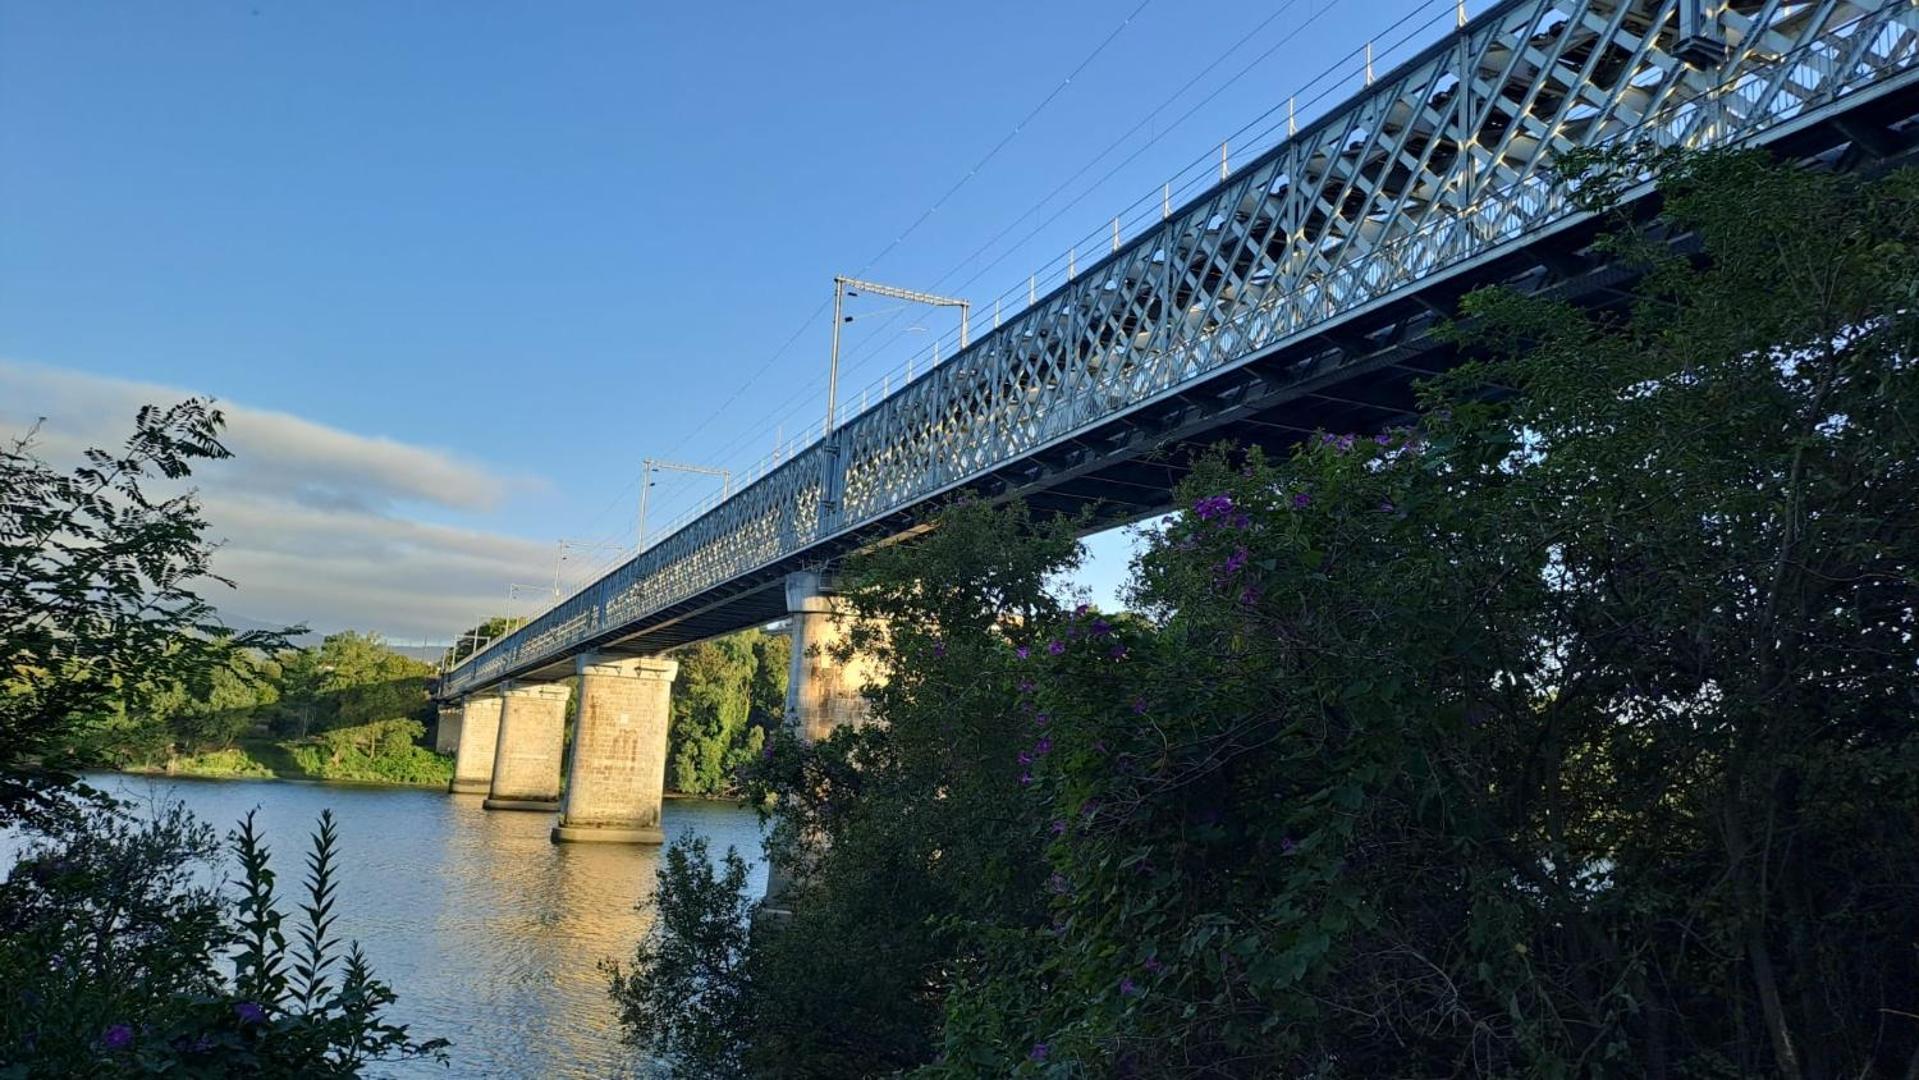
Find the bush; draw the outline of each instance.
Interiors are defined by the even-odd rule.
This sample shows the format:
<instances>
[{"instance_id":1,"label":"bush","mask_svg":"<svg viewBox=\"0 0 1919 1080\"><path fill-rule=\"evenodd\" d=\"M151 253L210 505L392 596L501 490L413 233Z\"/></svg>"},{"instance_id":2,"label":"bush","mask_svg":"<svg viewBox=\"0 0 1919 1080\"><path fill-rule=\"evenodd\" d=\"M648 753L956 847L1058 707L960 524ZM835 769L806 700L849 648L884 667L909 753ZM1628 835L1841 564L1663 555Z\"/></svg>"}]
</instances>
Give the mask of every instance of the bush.
<instances>
[{"instance_id":1,"label":"bush","mask_svg":"<svg viewBox=\"0 0 1919 1080\"><path fill-rule=\"evenodd\" d=\"M672 1063L678 1076L727 1078L739 1075L741 1042L734 1034L750 1027L748 975L745 969L750 902L746 894L747 866L737 852L729 848L716 875L705 838L689 833L675 839L665 852L651 909L655 920L629 963L603 962L629 1043L647 1049Z\"/></svg>"},{"instance_id":2,"label":"bush","mask_svg":"<svg viewBox=\"0 0 1919 1080\"><path fill-rule=\"evenodd\" d=\"M166 772L195 776L269 778L275 775L274 771L251 754L244 746L221 750L207 751L166 759L164 766Z\"/></svg>"},{"instance_id":3,"label":"bush","mask_svg":"<svg viewBox=\"0 0 1919 1080\"><path fill-rule=\"evenodd\" d=\"M418 784L445 784L451 777L451 762L447 757L417 744L425 735L425 726L414 719L395 719L329 730L288 744L293 762L303 775L317 779Z\"/></svg>"},{"instance_id":4,"label":"bush","mask_svg":"<svg viewBox=\"0 0 1919 1080\"><path fill-rule=\"evenodd\" d=\"M249 816L228 839L243 875L237 896L207 884L220 850L213 833L173 803L137 820L118 807L82 815L37 838L0 886L0 996L0 1076L172 1075L198 1076L355 1076L372 1060L421 1056L443 1057L444 1041L416 1042L382 1017L394 994L371 974L356 945L343 950L332 934L337 838L331 816L323 813L308 858L301 918L289 944L267 851Z\"/></svg>"}]
</instances>

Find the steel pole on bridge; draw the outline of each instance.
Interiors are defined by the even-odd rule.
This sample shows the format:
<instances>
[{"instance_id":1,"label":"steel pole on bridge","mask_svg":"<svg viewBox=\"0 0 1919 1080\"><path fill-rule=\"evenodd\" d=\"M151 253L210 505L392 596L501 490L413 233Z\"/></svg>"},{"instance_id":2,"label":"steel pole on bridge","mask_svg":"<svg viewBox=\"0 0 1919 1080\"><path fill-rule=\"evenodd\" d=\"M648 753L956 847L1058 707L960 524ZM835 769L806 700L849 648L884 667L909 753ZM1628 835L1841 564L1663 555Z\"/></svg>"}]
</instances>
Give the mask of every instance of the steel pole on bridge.
<instances>
[{"instance_id":1,"label":"steel pole on bridge","mask_svg":"<svg viewBox=\"0 0 1919 1080\"><path fill-rule=\"evenodd\" d=\"M837 385L842 326L854 318L844 314L843 302L846 298L857 297L860 290L894 299L936 307L957 307L960 312L959 346L963 350L970 342L970 301L911 290L841 275L834 276L833 332L829 368L826 414L822 437L830 441L836 428Z\"/></svg>"}]
</instances>

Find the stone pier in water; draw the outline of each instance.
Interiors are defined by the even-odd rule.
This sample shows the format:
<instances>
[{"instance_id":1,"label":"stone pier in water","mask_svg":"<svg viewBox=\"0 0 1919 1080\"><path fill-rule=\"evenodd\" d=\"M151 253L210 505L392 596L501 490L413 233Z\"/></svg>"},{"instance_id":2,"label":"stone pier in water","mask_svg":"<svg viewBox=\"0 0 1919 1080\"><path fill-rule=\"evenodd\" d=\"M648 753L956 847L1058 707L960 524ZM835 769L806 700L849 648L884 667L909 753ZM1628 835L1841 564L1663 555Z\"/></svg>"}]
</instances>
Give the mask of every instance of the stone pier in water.
<instances>
[{"instance_id":1,"label":"stone pier in water","mask_svg":"<svg viewBox=\"0 0 1919 1080\"><path fill-rule=\"evenodd\" d=\"M577 660L579 703L573 742L569 753L566 790L560 818L550 835L554 842L664 843L661 816L672 685L679 663L663 658L608 658L590 654Z\"/></svg>"},{"instance_id":2,"label":"stone pier in water","mask_svg":"<svg viewBox=\"0 0 1919 1080\"><path fill-rule=\"evenodd\" d=\"M449 785L450 792L469 794L485 794L490 791L494 767L495 751L503 701L501 693L488 692L469 695L462 699L460 725L461 737L456 750L454 775Z\"/></svg>"},{"instance_id":3,"label":"stone pier in water","mask_svg":"<svg viewBox=\"0 0 1919 1080\"><path fill-rule=\"evenodd\" d=\"M563 684L512 684L504 691L489 795L483 804L486 809L551 811L559 808L561 761L565 736L565 712L569 691Z\"/></svg>"},{"instance_id":4,"label":"stone pier in water","mask_svg":"<svg viewBox=\"0 0 1919 1080\"><path fill-rule=\"evenodd\" d=\"M456 754L459 746L464 710L460 705L441 705L438 710L434 736L434 751L440 754Z\"/></svg>"}]
</instances>

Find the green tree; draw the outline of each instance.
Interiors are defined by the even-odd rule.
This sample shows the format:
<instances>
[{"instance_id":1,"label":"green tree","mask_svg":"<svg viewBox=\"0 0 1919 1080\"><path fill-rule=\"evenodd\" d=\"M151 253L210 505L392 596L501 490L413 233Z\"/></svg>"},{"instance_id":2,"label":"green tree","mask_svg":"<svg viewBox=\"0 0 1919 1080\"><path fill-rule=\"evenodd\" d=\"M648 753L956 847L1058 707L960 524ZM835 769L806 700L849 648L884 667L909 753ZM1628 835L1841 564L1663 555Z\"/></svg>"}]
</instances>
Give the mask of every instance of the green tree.
<instances>
[{"instance_id":1,"label":"green tree","mask_svg":"<svg viewBox=\"0 0 1919 1080\"><path fill-rule=\"evenodd\" d=\"M717 874L705 838L689 831L676 838L667 849L658 875L662 885L651 904L654 925L629 964L603 961L600 968L610 976L613 997L619 1002L626 1041L672 1061L675 1076L726 1079L741 1075L739 1034L755 1024L743 966L748 946L747 920L751 909L745 892L750 872L743 858L729 848Z\"/></svg>"},{"instance_id":2,"label":"green tree","mask_svg":"<svg viewBox=\"0 0 1919 1080\"><path fill-rule=\"evenodd\" d=\"M236 739L257 729L280 699L281 668L278 659L252 652L236 652L226 665L213 671L203 697L183 702L166 716L169 729L187 750L224 749L232 746Z\"/></svg>"},{"instance_id":3,"label":"green tree","mask_svg":"<svg viewBox=\"0 0 1919 1080\"><path fill-rule=\"evenodd\" d=\"M750 631L696 644L678 654L680 666L673 691L668 786L686 793L717 794L733 784L728 770L730 753L745 737L754 702L751 694L756 680L758 631Z\"/></svg>"},{"instance_id":4,"label":"green tree","mask_svg":"<svg viewBox=\"0 0 1919 1080\"><path fill-rule=\"evenodd\" d=\"M327 636L320 646L281 658L284 674L284 703L279 712L281 730L298 736L341 726L357 726L397 719L431 720L431 707L427 684L432 672L431 666L391 650L378 635L349 631Z\"/></svg>"},{"instance_id":5,"label":"green tree","mask_svg":"<svg viewBox=\"0 0 1919 1080\"><path fill-rule=\"evenodd\" d=\"M790 668L791 638L789 634L752 631L754 667L750 690L749 722L755 726L769 732L778 730L783 723Z\"/></svg>"},{"instance_id":6,"label":"green tree","mask_svg":"<svg viewBox=\"0 0 1919 1080\"><path fill-rule=\"evenodd\" d=\"M167 409L142 408L133 434L120 451L88 450L83 465L63 473L33 454L33 431L0 448L0 824L47 806L47 799L67 782L63 769L86 763L86 730L116 713L140 717L154 698L180 692L202 699L237 649L270 649L284 642L282 633L229 631L197 590L209 584L232 584L213 573L199 505L191 491L165 499L150 494L148 483L185 478L194 464L230 456L218 439L222 415L203 401L190 400Z\"/></svg>"},{"instance_id":7,"label":"green tree","mask_svg":"<svg viewBox=\"0 0 1919 1080\"><path fill-rule=\"evenodd\" d=\"M724 1073L714 1062L736 1062L755 1075L848 1076L880 1074L924 1062L937 1042L941 985L958 966L977 962L1002 925L1038 925L1043 918L1040 831L1018 785L1017 740L1031 719L1007 708L1021 677L1010 649L1060 612L1045 583L1078 558L1067 521L1041 527L1017 512L1002 516L974 503L957 509L916 546L883 549L856 571L849 598L858 616L852 644L875 655L884 673L870 700L876 722L807 748L779 735L756 771L752 792L773 799L770 852L793 885L780 904L792 911L776 933L756 936L744 962L723 966L706 959L737 923L726 909L702 919L679 893L692 889L712 897L714 882L670 862L660 880L661 935L643 948L616 991L634 1039L694 1057L693 1066ZM711 1014L681 1010L679 994L692 985L754 1020L750 1027L722 1028Z\"/></svg>"},{"instance_id":8,"label":"green tree","mask_svg":"<svg viewBox=\"0 0 1919 1080\"><path fill-rule=\"evenodd\" d=\"M298 944L289 949L264 852L248 821L234 841L248 893L238 902L205 884L216 847L209 832L174 805L143 820L58 769L95 760L103 733L167 737L157 714L253 707L254 650L283 646L283 634L230 634L194 588L213 580L203 522L192 494L156 499L147 484L185 479L193 463L227 456L217 439L221 415L197 400L166 410L142 409L124 453L88 452L81 468L63 475L32 455L27 437L0 452L0 824L16 829L25 850L0 881L0 1071L9 1076L195 1075L355 1075L373 1058L437 1053L443 1043L417 1044L382 1016L393 992L374 978L356 948L343 953L332 938L334 835L325 816L313 848ZM253 937L229 958L242 927Z\"/></svg>"}]
</instances>

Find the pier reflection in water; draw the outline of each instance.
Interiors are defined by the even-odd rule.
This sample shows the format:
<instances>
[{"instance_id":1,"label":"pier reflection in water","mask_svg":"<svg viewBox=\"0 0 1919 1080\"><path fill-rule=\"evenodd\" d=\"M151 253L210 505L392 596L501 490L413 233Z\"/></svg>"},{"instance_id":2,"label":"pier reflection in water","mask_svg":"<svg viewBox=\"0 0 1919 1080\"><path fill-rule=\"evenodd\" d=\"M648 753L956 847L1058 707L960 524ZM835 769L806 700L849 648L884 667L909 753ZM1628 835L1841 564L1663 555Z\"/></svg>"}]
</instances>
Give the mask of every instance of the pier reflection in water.
<instances>
[{"instance_id":1,"label":"pier reflection in water","mask_svg":"<svg viewBox=\"0 0 1919 1080\"><path fill-rule=\"evenodd\" d=\"M621 1044L598 960L627 957L651 918L634 905L654 888L659 848L550 843L551 814L483 811L480 796L450 796L436 791L247 781L195 781L99 775L94 784L135 800L172 796L223 832L256 805L284 888L297 883L305 840L322 808L331 808L339 822L343 851L339 932L360 941L377 970L401 995L393 1019L411 1025L416 1036L452 1039L453 1069L417 1064L378 1069L377 1076L595 1077L648 1076L654 1071ZM761 853L755 813L733 805L675 800L664 808L668 838L689 830L706 836L716 856L730 844L755 861ZM756 864L753 890L761 889L764 871Z\"/></svg>"}]
</instances>

